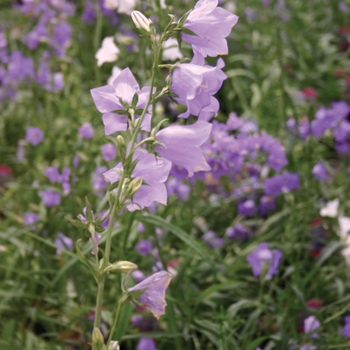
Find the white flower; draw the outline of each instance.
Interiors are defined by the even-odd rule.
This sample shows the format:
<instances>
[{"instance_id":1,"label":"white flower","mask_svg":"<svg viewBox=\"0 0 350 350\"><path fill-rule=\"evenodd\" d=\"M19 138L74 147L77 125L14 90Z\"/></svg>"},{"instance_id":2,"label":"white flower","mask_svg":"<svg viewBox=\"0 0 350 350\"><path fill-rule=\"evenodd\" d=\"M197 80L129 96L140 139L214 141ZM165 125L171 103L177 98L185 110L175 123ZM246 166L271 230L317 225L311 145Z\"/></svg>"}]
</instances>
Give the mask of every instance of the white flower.
<instances>
[{"instance_id":1,"label":"white flower","mask_svg":"<svg viewBox=\"0 0 350 350\"><path fill-rule=\"evenodd\" d=\"M350 231L350 218L348 217L339 217L339 222L340 232L338 233L340 237L345 238Z\"/></svg>"},{"instance_id":2,"label":"white flower","mask_svg":"<svg viewBox=\"0 0 350 350\"><path fill-rule=\"evenodd\" d=\"M97 60L97 65L100 66L104 63L107 62L114 62L117 58L120 51L114 42L114 38L112 37L107 37L103 40L101 48L97 51L95 57Z\"/></svg>"},{"instance_id":3,"label":"white flower","mask_svg":"<svg viewBox=\"0 0 350 350\"><path fill-rule=\"evenodd\" d=\"M136 5L136 0L119 0L118 3L119 3L118 5L117 12L120 13L128 15L132 14L131 13L134 9Z\"/></svg>"},{"instance_id":4,"label":"white flower","mask_svg":"<svg viewBox=\"0 0 350 350\"><path fill-rule=\"evenodd\" d=\"M320 210L320 215L323 217L328 217L335 218L338 214L339 201L340 200L336 199L335 200L328 202L326 206Z\"/></svg>"},{"instance_id":5,"label":"white flower","mask_svg":"<svg viewBox=\"0 0 350 350\"><path fill-rule=\"evenodd\" d=\"M108 10L115 10L119 7L118 6L119 1L117 0L104 0L104 7Z\"/></svg>"},{"instance_id":6,"label":"white flower","mask_svg":"<svg viewBox=\"0 0 350 350\"><path fill-rule=\"evenodd\" d=\"M118 76L122 70L117 66L114 66L112 70L112 74L108 80L107 84L112 86L114 81Z\"/></svg>"},{"instance_id":7,"label":"white flower","mask_svg":"<svg viewBox=\"0 0 350 350\"><path fill-rule=\"evenodd\" d=\"M177 59L181 59L184 57L179 49L179 48L177 40L174 38L170 38L162 44L163 49L162 58L162 59L166 61L169 60L173 61Z\"/></svg>"}]
</instances>

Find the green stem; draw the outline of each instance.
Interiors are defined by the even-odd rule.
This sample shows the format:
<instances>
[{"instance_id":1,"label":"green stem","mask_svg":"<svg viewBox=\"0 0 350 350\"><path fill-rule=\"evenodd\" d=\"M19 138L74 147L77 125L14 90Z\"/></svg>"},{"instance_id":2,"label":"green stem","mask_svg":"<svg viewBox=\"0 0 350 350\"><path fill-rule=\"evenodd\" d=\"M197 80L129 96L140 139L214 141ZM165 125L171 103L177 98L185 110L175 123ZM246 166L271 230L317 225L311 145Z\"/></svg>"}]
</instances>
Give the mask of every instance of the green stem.
<instances>
[{"instance_id":1,"label":"green stem","mask_svg":"<svg viewBox=\"0 0 350 350\"><path fill-rule=\"evenodd\" d=\"M108 339L106 348L108 349L109 345L111 341L117 324L121 308L121 307L123 303L123 299L121 299L118 301L116 313L114 318L113 323L111 328L109 337Z\"/></svg>"}]
</instances>

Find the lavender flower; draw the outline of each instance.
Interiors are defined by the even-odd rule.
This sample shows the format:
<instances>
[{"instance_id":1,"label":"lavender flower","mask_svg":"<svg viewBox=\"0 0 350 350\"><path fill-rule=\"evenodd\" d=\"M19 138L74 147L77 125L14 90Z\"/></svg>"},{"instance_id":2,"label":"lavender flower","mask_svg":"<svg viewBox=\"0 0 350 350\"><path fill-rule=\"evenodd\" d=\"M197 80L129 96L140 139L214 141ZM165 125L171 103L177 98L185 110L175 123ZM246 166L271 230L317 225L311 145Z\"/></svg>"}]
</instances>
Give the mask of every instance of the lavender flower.
<instances>
[{"instance_id":1,"label":"lavender flower","mask_svg":"<svg viewBox=\"0 0 350 350\"><path fill-rule=\"evenodd\" d=\"M320 323L316 318L314 315L310 316L304 320L304 330L306 334L310 334L310 337L315 338L317 337L317 334L314 334L315 330L320 327L321 324Z\"/></svg>"},{"instance_id":2,"label":"lavender flower","mask_svg":"<svg viewBox=\"0 0 350 350\"><path fill-rule=\"evenodd\" d=\"M208 123L203 121L198 121L192 125L181 126L179 125L172 125L159 131L156 135L156 138L165 146L156 146L155 149L160 156L169 160L175 164L183 167L188 171L188 175L192 176L195 171L205 171L210 170L210 167L207 163L200 146L209 139L212 126Z\"/></svg>"},{"instance_id":3,"label":"lavender flower","mask_svg":"<svg viewBox=\"0 0 350 350\"><path fill-rule=\"evenodd\" d=\"M156 350L155 340L148 338L142 338L144 337L140 338L139 342L138 342L136 350Z\"/></svg>"},{"instance_id":4,"label":"lavender flower","mask_svg":"<svg viewBox=\"0 0 350 350\"><path fill-rule=\"evenodd\" d=\"M78 134L82 137L86 139L91 139L93 137L94 133L94 131L91 124L89 123L84 123L78 130Z\"/></svg>"},{"instance_id":5,"label":"lavender flower","mask_svg":"<svg viewBox=\"0 0 350 350\"><path fill-rule=\"evenodd\" d=\"M270 250L267 243L262 242L254 251L247 255L247 262L251 265L254 277L260 276L266 266L268 269L265 279L271 279L274 274L275 276L278 272L278 267L281 259L283 255L281 251L276 249Z\"/></svg>"},{"instance_id":6,"label":"lavender flower","mask_svg":"<svg viewBox=\"0 0 350 350\"><path fill-rule=\"evenodd\" d=\"M116 155L116 148L112 143L108 143L101 146L101 150L103 158L106 162L110 161L114 159L115 159Z\"/></svg>"},{"instance_id":7,"label":"lavender flower","mask_svg":"<svg viewBox=\"0 0 350 350\"><path fill-rule=\"evenodd\" d=\"M328 176L326 168L322 162L318 162L314 167L313 166L312 173L315 179L319 181L323 181L327 180Z\"/></svg>"},{"instance_id":8,"label":"lavender flower","mask_svg":"<svg viewBox=\"0 0 350 350\"><path fill-rule=\"evenodd\" d=\"M350 316L346 316L345 319L345 324L341 331L342 336L348 338L350 338Z\"/></svg>"},{"instance_id":9,"label":"lavender flower","mask_svg":"<svg viewBox=\"0 0 350 350\"><path fill-rule=\"evenodd\" d=\"M256 210L254 201L250 199L248 200L247 200L238 204L238 213L241 215L245 215L249 217L253 216L254 215Z\"/></svg>"},{"instance_id":10,"label":"lavender flower","mask_svg":"<svg viewBox=\"0 0 350 350\"><path fill-rule=\"evenodd\" d=\"M240 224L237 224L233 227L229 227L225 230L225 234L229 239L234 240L244 240L248 238L251 234L251 231L246 227Z\"/></svg>"},{"instance_id":11,"label":"lavender flower","mask_svg":"<svg viewBox=\"0 0 350 350\"><path fill-rule=\"evenodd\" d=\"M44 205L48 207L52 207L56 205L60 204L61 198L60 194L58 192L50 190L42 190L44 191L39 191L39 195L41 198Z\"/></svg>"},{"instance_id":12,"label":"lavender flower","mask_svg":"<svg viewBox=\"0 0 350 350\"><path fill-rule=\"evenodd\" d=\"M57 237L54 243L55 244L57 248L56 253L56 255L61 255L63 250L65 249L72 250L73 248L73 240L62 233L59 232Z\"/></svg>"},{"instance_id":13,"label":"lavender flower","mask_svg":"<svg viewBox=\"0 0 350 350\"><path fill-rule=\"evenodd\" d=\"M134 153L133 158L134 160L138 160L133 172L132 178L140 178L147 184L142 184L141 186L134 195L132 203L127 206L128 210L131 211L142 209L151 205L155 201L166 205L167 200L167 195L166 188L164 183L168 178L171 167L171 162L163 158L158 158L142 150L139 150ZM111 169L104 173L105 179L111 183L114 183L120 179L120 173L123 169L120 162L115 168Z\"/></svg>"},{"instance_id":14,"label":"lavender flower","mask_svg":"<svg viewBox=\"0 0 350 350\"><path fill-rule=\"evenodd\" d=\"M226 76L222 71L224 64L223 60L219 59L215 68L204 64L204 58L199 54L196 53L191 63L182 63L176 67L172 75L172 81L171 90L179 97L175 97L176 102L187 105L187 111L179 115L179 118L188 118L190 114L197 116L206 120L217 114L219 107L218 101L213 96L221 87L223 82L226 78Z\"/></svg>"},{"instance_id":15,"label":"lavender flower","mask_svg":"<svg viewBox=\"0 0 350 350\"><path fill-rule=\"evenodd\" d=\"M102 118L105 126L105 134L110 135L116 132L127 130L128 126L128 110L131 109L135 112L142 109L146 106L150 91L150 87L144 87L140 90L138 84L129 68L123 69L114 81L112 85L107 85L97 88L91 90L91 95L98 110L102 113L104 113ZM151 107L150 107L144 118L141 130L150 131L151 127ZM136 93L137 97L138 97L136 106L133 106L133 100ZM136 119L140 117L140 114L135 114ZM110 113L113 111L118 111L118 113Z\"/></svg>"},{"instance_id":16,"label":"lavender flower","mask_svg":"<svg viewBox=\"0 0 350 350\"><path fill-rule=\"evenodd\" d=\"M140 240L135 246L135 248L141 256L142 255L146 255L150 253L152 249L152 245L150 241L146 240Z\"/></svg>"},{"instance_id":17,"label":"lavender flower","mask_svg":"<svg viewBox=\"0 0 350 350\"><path fill-rule=\"evenodd\" d=\"M44 173L52 183L57 183L61 182L61 176L57 167L53 166L52 167L46 168L44 171Z\"/></svg>"},{"instance_id":18,"label":"lavender flower","mask_svg":"<svg viewBox=\"0 0 350 350\"><path fill-rule=\"evenodd\" d=\"M26 132L26 138L25 138L31 145L36 146L43 141L44 137L43 131L38 127L27 127Z\"/></svg>"},{"instance_id":19,"label":"lavender flower","mask_svg":"<svg viewBox=\"0 0 350 350\"><path fill-rule=\"evenodd\" d=\"M144 290L142 294L138 297L138 301L140 302L142 306L151 312L158 320L161 315L165 313L165 308L166 304L165 297L165 292L170 282L172 275L166 271L160 271L148 277L133 287L128 289L128 293L135 291L140 291Z\"/></svg>"},{"instance_id":20,"label":"lavender flower","mask_svg":"<svg viewBox=\"0 0 350 350\"><path fill-rule=\"evenodd\" d=\"M26 225L32 225L36 223L39 219L39 215L35 213L29 212L25 212L23 216L25 226Z\"/></svg>"},{"instance_id":21,"label":"lavender flower","mask_svg":"<svg viewBox=\"0 0 350 350\"><path fill-rule=\"evenodd\" d=\"M182 39L192 45L193 50L198 52L205 57L208 56L214 57L218 55L223 55L228 53L227 43L225 38L230 34L232 27L238 22L238 17L235 15L222 8L217 8L218 0L199 0L192 11L189 14L184 23L183 27L195 33L197 35L192 35L182 32Z\"/></svg>"},{"instance_id":22,"label":"lavender flower","mask_svg":"<svg viewBox=\"0 0 350 350\"><path fill-rule=\"evenodd\" d=\"M222 248L220 247L222 247L224 243L223 239L222 239L219 237L217 235L214 231L211 230L207 232L202 236L203 241L212 249Z\"/></svg>"}]
</instances>

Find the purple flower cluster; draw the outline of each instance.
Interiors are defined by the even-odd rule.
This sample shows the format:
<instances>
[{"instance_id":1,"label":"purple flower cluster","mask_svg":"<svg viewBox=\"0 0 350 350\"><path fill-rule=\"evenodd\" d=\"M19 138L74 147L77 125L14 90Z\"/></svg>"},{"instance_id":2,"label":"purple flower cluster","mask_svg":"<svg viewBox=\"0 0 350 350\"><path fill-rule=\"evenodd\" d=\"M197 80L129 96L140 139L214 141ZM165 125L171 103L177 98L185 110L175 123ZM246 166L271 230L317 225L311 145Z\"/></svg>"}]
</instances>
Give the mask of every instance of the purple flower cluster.
<instances>
[{"instance_id":1,"label":"purple flower cluster","mask_svg":"<svg viewBox=\"0 0 350 350\"><path fill-rule=\"evenodd\" d=\"M62 184L63 194L66 195L70 194L71 189L71 185L70 180L71 171L69 168L65 167L62 169L62 173L60 175L58 168L54 166L44 169L44 173L47 177L51 183L58 183Z\"/></svg>"},{"instance_id":2,"label":"purple flower cluster","mask_svg":"<svg viewBox=\"0 0 350 350\"><path fill-rule=\"evenodd\" d=\"M350 106L344 101L333 102L331 108L322 107L316 111L315 118L310 122L305 118L301 119L298 124L292 118L287 122L287 126L295 133L305 139L313 135L317 139L331 135L334 140L336 149L339 154L350 154L350 121L349 117L350 113ZM321 179L326 176L321 175Z\"/></svg>"},{"instance_id":3,"label":"purple flower cluster","mask_svg":"<svg viewBox=\"0 0 350 350\"><path fill-rule=\"evenodd\" d=\"M226 124L213 121L211 136L209 140L199 147L204 153L208 163L211 167L211 171L206 173L196 173L195 177L202 179L210 189L220 192L222 196L231 197L238 201L237 208L239 214L251 217L258 213L264 216L275 209L275 200L282 193L296 190L300 186L299 175L285 171L280 174L273 174L282 170L287 164L285 151L280 141L264 132L259 133L255 124L249 121L245 122L232 112ZM181 171L177 167L173 167L171 172L173 176L172 183L173 192L175 192L174 188L183 186L183 180L186 173ZM228 179L230 183L235 184L235 188L220 186L223 179ZM176 164L184 167L181 163ZM237 182L241 186L236 186Z\"/></svg>"}]
</instances>

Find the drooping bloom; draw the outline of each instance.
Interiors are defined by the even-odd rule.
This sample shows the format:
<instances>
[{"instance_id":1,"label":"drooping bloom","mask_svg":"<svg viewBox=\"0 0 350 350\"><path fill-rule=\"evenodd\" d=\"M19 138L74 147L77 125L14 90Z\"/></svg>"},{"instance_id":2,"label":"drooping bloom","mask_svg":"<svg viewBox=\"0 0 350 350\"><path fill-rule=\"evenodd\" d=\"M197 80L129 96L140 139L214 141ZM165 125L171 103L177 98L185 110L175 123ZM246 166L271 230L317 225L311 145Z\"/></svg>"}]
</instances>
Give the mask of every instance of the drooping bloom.
<instances>
[{"instance_id":1,"label":"drooping bloom","mask_svg":"<svg viewBox=\"0 0 350 350\"><path fill-rule=\"evenodd\" d=\"M256 250L247 255L247 262L251 265L254 277L260 276L265 267L269 267L265 279L271 279L273 275L278 274L278 267L281 259L283 255L281 251L277 249L269 250L267 242L263 242L259 244Z\"/></svg>"},{"instance_id":2,"label":"drooping bloom","mask_svg":"<svg viewBox=\"0 0 350 350\"><path fill-rule=\"evenodd\" d=\"M102 41L102 45L101 47L96 53L95 57L97 60L97 65L100 66L104 63L107 62L113 62L117 60L118 56L118 55L120 51L114 42L114 38L112 37L107 37Z\"/></svg>"},{"instance_id":3,"label":"drooping bloom","mask_svg":"<svg viewBox=\"0 0 350 350\"><path fill-rule=\"evenodd\" d=\"M213 96L221 87L223 82L226 78L225 72L224 74L222 70L224 66L224 61L219 59L216 67L204 65L204 57L196 53L191 63L183 63L177 66L172 75L172 81L171 90L178 96L174 99L179 103L183 104L187 106L187 111L177 116L180 118L188 118L190 114L197 116L201 119L207 120L216 115L219 108L219 103Z\"/></svg>"},{"instance_id":4,"label":"drooping bloom","mask_svg":"<svg viewBox=\"0 0 350 350\"><path fill-rule=\"evenodd\" d=\"M26 132L26 139L31 145L35 146L42 142L44 138L44 136L42 130L38 127L27 127Z\"/></svg>"},{"instance_id":5,"label":"drooping bloom","mask_svg":"<svg viewBox=\"0 0 350 350\"><path fill-rule=\"evenodd\" d=\"M192 45L192 49L200 53L205 57L208 56L214 57L218 55L223 55L228 53L228 48L226 38L230 33L232 28L238 21L237 16L222 8L218 7L218 0L199 0L184 22L183 27L195 33L197 35L192 35L182 32L182 39Z\"/></svg>"},{"instance_id":6,"label":"drooping bloom","mask_svg":"<svg viewBox=\"0 0 350 350\"><path fill-rule=\"evenodd\" d=\"M132 174L132 178L140 178L147 184L142 184L133 197L133 201L127 207L129 211L139 210L149 206L155 201L164 204L167 202L167 194L166 187L164 183L168 178L171 167L171 162L166 159L157 157L142 150L139 150L134 153L133 158L134 160L138 160L136 165ZM105 179L111 183L119 182L120 176L120 172L124 170L120 162L116 167L109 170L103 174Z\"/></svg>"},{"instance_id":7,"label":"drooping bloom","mask_svg":"<svg viewBox=\"0 0 350 350\"><path fill-rule=\"evenodd\" d=\"M150 87L144 87L140 90L139 85L128 67L120 72L116 79L113 81L112 85L107 85L97 88L91 90L91 94L97 108L103 115L103 122L105 126L105 134L110 135L116 132L127 130L128 126L128 109L133 109L136 119L140 117L140 114L137 114L137 110L143 109L146 105L150 92ZM142 130L150 131L151 127L151 108L150 106L145 116L142 125ZM138 95L137 104L133 107L133 99L135 95ZM119 113L111 113L116 110ZM126 104L129 107L125 107Z\"/></svg>"},{"instance_id":8,"label":"drooping bloom","mask_svg":"<svg viewBox=\"0 0 350 350\"><path fill-rule=\"evenodd\" d=\"M163 146L155 146L156 152L161 156L169 160L173 163L184 168L188 171L188 175L192 176L195 171L206 171L211 169L206 161L202 149L199 147L205 143L208 139L212 128L212 124L202 121L198 121L192 125L180 126L182 125L171 125L159 131L156 135L157 139L165 145Z\"/></svg>"},{"instance_id":9,"label":"drooping bloom","mask_svg":"<svg viewBox=\"0 0 350 350\"><path fill-rule=\"evenodd\" d=\"M148 277L133 287L129 288L128 292L143 290L145 291L138 297L138 300L142 306L152 313L157 319L165 313L166 302L165 299L165 292L170 282L172 275L168 272L163 270L156 273Z\"/></svg>"}]
</instances>

